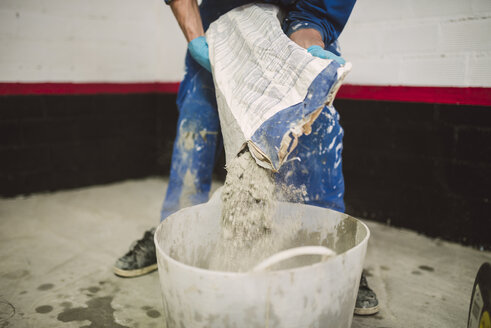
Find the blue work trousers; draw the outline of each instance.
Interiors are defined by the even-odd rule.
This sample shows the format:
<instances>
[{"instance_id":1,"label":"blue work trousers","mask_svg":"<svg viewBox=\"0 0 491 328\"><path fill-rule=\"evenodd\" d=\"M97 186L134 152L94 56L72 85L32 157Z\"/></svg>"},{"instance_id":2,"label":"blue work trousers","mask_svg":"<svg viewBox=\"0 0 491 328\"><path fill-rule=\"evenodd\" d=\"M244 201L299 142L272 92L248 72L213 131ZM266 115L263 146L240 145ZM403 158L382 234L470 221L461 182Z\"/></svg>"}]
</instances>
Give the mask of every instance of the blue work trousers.
<instances>
[{"instance_id":1,"label":"blue work trousers","mask_svg":"<svg viewBox=\"0 0 491 328\"><path fill-rule=\"evenodd\" d=\"M222 151L223 146L212 75L198 64L188 53L186 57L186 73L178 91L177 104L179 112L177 127L177 134L174 144L169 182L161 213L161 220L180 209L185 207L202 203L208 200L214 166L217 155ZM295 150L290 154L289 159L275 175L275 180L281 185L291 185L297 188L305 187L306 194L303 201L307 204L330 208L344 213L344 181L342 171L342 141L344 132L339 123L339 115L333 107L325 107L313 125L311 134L301 136Z\"/></svg>"}]
</instances>

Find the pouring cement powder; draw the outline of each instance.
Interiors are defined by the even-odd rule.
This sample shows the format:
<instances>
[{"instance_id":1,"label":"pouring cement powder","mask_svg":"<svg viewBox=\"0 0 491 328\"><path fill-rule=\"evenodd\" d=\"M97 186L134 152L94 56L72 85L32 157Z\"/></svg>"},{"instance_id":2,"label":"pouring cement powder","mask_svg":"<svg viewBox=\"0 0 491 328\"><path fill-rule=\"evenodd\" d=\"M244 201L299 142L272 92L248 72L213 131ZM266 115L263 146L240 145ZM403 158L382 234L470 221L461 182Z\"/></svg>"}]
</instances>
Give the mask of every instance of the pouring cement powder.
<instances>
[{"instance_id":1,"label":"pouring cement powder","mask_svg":"<svg viewBox=\"0 0 491 328\"><path fill-rule=\"evenodd\" d=\"M301 226L301 220L297 217L293 217L283 220L281 224L276 223L273 219L276 209L277 200L281 198L285 200L294 198L298 201L303 192L292 188L280 187L275 184L274 177L272 172L259 166L249 152L249 150L241 153L227 164L227 176L222 192L222 236L213 247L213 251L201 267L212 270L220 271L243 272L250 270L262 260L280 251L290 247L298 237Z\"/></svg>"},{"instance_id":2,"label":"pouring cement powder","mask_svg":"<svg viewBox=\"0 0 491 328\"><path fill-rule=\"evenodd\" d=\"M257 240L270 230L272 225L273 201L275 186L274 180L272 172L259 166L248 151L243 151L227 165L227 174L222 194L222 201L223 205L222 214L222 230L224 238L233 241L235 246L243 246Z\"/></svg>"}]
</instances>

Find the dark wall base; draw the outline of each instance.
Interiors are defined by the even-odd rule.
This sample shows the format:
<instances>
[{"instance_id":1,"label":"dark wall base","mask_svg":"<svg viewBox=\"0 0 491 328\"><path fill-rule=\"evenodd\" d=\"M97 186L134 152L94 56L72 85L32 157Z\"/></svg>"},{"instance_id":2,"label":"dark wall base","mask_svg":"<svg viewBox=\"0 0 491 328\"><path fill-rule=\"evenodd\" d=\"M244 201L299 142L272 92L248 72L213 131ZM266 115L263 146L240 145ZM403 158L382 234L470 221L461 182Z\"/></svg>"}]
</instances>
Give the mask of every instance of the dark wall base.
<instances>
[{"instance_id":1,"label":"dark wall base","mask_svg":"<svg viewBox=\"0 0 491 328\"><path fill-rule=\"evenodd\" d=\"M347 212L352 215L413 229L431 236L460 242L464 244L491 249L491 240L489 233L491 226L491 108L485 107L366 101L336 100L336 106L341 115L341 123L345 130L343 165L346 183L346 196ZM168 174L177 118L175 95L157 94L130 94L126 95L0 96L0 196L9 196L107 183L126 179ZM218 178L224 178L224 161L222 157L215 173Z\"/></svg>"},{"instance_id":2,"label":"dark wall base","mask_svg":"<svg viewBox=\"0 0 491 328\"><path fill-rule=\"evenodd\" d=\"M0 195L7 196L43 191L49 191L111 182L131 178L138 178L156 174L168 174L171 152L176 129L177 113L175 106L175 95L155 94L135 95L31 96L5 96L0 98Z\"/></svg>"},{"instance_id":3,"label":"dark wall base","mask_svg":"<svg viewBox=\"0 0 491 328\"><path fill-rule=\"evenodd\" d=\"M346 196L347 212L353 215L412 229L430 236L456 241L464 244L491 249L491 108L486 107L428 104L336 100L336 106L341 116L341 123L345 130L343 157L343 167L346 183Z\"/></svg>"}]
</instances>

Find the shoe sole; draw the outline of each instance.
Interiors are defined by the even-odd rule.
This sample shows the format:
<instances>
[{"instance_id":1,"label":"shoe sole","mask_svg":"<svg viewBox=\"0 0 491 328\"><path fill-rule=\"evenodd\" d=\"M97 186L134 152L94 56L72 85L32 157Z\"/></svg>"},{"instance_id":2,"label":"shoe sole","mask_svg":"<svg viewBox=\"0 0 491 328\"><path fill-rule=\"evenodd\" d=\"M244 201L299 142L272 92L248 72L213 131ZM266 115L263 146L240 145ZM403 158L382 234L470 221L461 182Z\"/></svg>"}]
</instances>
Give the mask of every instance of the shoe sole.
<instances>
[{"instance_id":1,"label":"shoe sole","mask_svg":"<svg viewBox=\"0 0 491 328\"><path fill-rule=\"evenodd\" d=\"M377 306L370 308L355 308L354 310L354 314L364 316L371 315L375 314L379 312L379 307L377 304Z\"/></svg>"},{"instance_id":2,"label":"shoe sole","mask_svg":"<svg viewBox=\"0 0 491 328\"><path fill-rule=\"evenodd\" d=\"M128 270L123 270L116 267L113 267L113 271L115 275L128 278L131 277L137 277L151 272L157 270L157 265L156 263L149 266L140 269Z\"/></svg>"}]
</instances>

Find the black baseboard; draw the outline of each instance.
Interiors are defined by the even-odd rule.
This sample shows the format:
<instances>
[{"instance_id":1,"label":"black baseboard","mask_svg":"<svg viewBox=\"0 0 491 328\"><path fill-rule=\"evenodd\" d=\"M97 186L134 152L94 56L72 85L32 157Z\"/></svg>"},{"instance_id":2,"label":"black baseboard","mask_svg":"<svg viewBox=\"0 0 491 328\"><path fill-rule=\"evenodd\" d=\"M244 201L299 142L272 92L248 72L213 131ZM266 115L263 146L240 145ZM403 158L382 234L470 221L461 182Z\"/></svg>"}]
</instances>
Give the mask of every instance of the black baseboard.
<instances>
[{"instance_id":1,"label":"black baseboard","mask_svg":"<svg viewBox=\"0 0 491 328\"><path fill-rule=\"evenodd\" d=\"M336 100L336 106L341 116L341 123L345 130L343 157L343 171L345 176L347 212L353 215L419 231L427 235L487 249L491 249L491 107L364 101Z\"/></svg>"},{"instance_id":2,"label":"black baseboard","mask_svg":"<svg viewBox=\"0 0 491 328\"><path fill-rule=\"evenodd\" d=\"M78 187L117 181L124 179L168 174L173 141L176 129L177 113L175 105L175 95L155 94L135 95L99 95L13 96L0 97L0 195L5 196Z\"/></svg>"},{"instance_id":3,"label":"black baseboard","mask_svg":"<svg viewBox=\"0 0 491 328\"><path fill-rule=\"evenodd\" d=\"M491 224L491 108L487 107L370 101L337 100L335 104L341 115L341 123L345 130L343 167L346 183L346 204L348 214L416 230L427 235L491 250L490 228ZM177 119L176 95L158 94L130 94L126 95L75 95L0 96L0 195L4 197L107 183L126 179L168 174ZM219 179L225 178L223 155L215 173Z\"/></svg>"}]
</instances>

